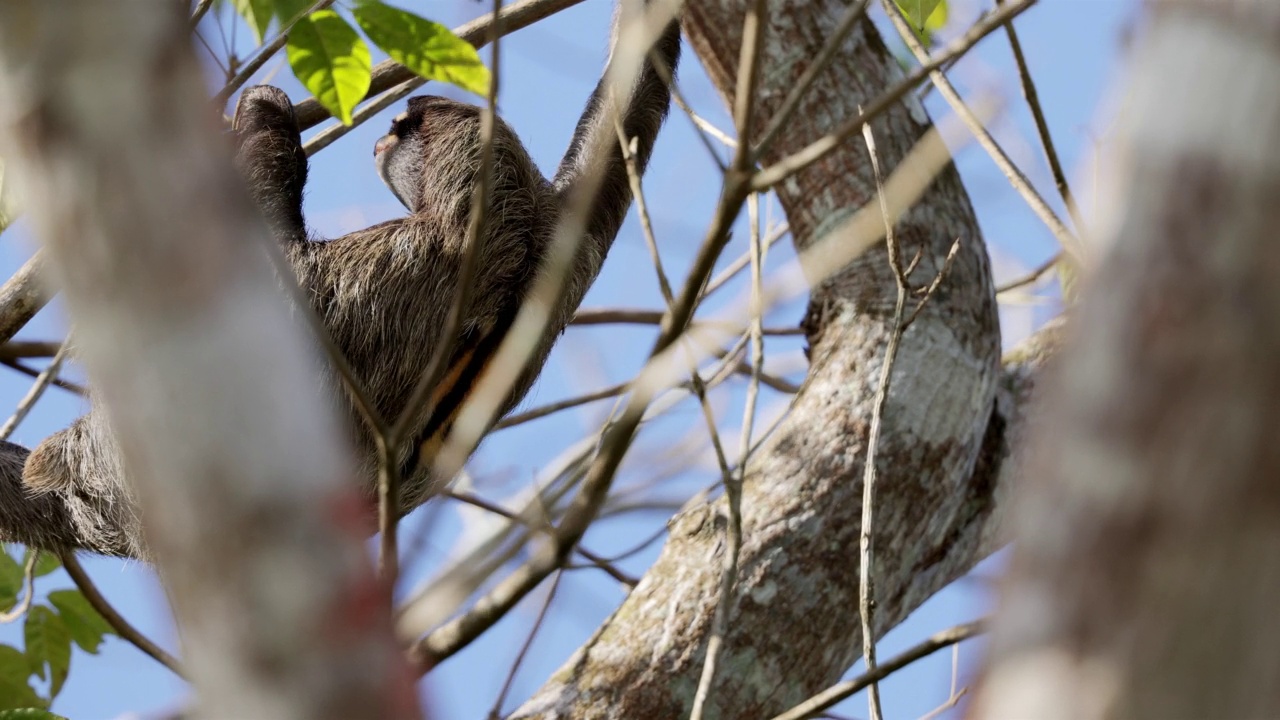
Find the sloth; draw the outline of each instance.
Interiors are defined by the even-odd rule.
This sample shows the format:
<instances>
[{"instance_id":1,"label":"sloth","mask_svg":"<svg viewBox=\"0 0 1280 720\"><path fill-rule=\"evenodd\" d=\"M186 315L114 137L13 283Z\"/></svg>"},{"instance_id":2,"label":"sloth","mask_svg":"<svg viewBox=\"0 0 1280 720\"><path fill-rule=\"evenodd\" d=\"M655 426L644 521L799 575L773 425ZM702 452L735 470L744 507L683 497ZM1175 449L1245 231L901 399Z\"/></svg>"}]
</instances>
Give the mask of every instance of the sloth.
<instances>
[{"instance_id":1,"label":"sloth","mask_svg":"<svg viewBox=\"0 0 1280 720\"><path fill-rule=\"evenodd\" d=\"M588 101L560 166L551 181L542 176L512 128L494 118L490 206L477 250L479 261L469 304L457 337L442 338L467 249L473 190L481 167L480 108L434 95L414 97L373 149L378 174L410 214L328 241L310 235L301 210L308 166L291 102L282 91L265 85L244 91L235 112L236 162L248 189L310 304L362 383L374 409L388 424L399 418L434 352L444 342L449 364L429 410L410 418L410 432L393 459L401 470L400 514L418 507L439 487L418 449L447 435L452 421L535 281L570 198L591 167L603 167L603 180L586 217L585 231L560 304L523 375L517 379L501 411L507 412L529 391L551 348L596 276L630 206L632 196L617 125L606 111L609 93L603 77ZM0 539L55 552L82 550L104 555L149 560L137 504L125 479L120 453L101 410L92 410L30 451L12 443L0 443ZM673 19L661 33L621 108L620 129L633 148L638 170L645 169L670 104L669 78L681 54L679 24ZM370 502L376 497L377 457L375 440L334 370L325 377L346 417L360 461L360 480ZM589 157L592 148L607 148L607 157Z\"/></svg>"}]
</instances>

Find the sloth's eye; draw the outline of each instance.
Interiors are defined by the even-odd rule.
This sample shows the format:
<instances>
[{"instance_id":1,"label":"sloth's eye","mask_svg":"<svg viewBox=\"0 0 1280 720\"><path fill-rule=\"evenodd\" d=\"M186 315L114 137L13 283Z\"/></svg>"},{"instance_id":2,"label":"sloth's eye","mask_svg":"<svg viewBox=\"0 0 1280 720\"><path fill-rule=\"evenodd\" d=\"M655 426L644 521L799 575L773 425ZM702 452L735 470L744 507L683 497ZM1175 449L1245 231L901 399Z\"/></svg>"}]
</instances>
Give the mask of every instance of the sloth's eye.
<instances>
[{"instance_id":1,"label":"sloth's eye","mask_svg":"<svg viewBox=\"0 0 1280 720\"><path fill-rule=\"evenodd\" d=\"M406 130L407 122L407 113L401 113L401 114L392 119L391 125L389 133L399 136L403 134Z\"/></svg>"}]
</instances>

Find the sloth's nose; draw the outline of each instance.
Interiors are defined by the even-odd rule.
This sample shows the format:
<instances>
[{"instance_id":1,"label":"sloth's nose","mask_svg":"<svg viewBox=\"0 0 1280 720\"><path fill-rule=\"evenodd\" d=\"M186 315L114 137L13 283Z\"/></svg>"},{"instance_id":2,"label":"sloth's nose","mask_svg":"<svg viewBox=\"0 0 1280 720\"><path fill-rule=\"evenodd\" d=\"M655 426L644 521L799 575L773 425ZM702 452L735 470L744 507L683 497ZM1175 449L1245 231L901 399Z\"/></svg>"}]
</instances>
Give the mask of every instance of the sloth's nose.
<instances>
[{"instance_id":1,"label":"sloth's nose","mask_svg":"<svg viewBox=\"0 0 1280 720\"><path fill-rule=\"evenodd\" d=\"M397 142L397 138L393 135L388 134L382 137L375 143L374 150L375 157L391 147Z\"/></svg>"}]
</instances>

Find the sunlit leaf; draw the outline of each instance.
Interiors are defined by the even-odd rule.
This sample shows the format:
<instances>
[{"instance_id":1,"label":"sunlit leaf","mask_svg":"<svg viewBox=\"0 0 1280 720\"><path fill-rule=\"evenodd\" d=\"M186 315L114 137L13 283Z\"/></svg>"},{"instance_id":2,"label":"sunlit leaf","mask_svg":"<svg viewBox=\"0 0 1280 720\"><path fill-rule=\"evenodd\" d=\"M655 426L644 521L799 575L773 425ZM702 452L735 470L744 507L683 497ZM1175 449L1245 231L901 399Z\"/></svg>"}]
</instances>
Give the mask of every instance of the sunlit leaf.
<instances>
[{"instance_id":1,"label":"sunlit leaf","mask_svg":"<svg viewBox=\"0 0 1280 720\"><path fill-rule=\"evenodd\" d=\"M46 678L46 666L50 683L50 700L58 694L67 676L71 659L71 634L60 616L47 606L37 605L28 612L24 626L25 653L30 663L31 671L42 679Z\"/></svg>"},{"instance_id":2,"label":"sunlit leaf","mask_svg":"<svg viewBox=\"0 0 1280 720\"><path fill-rule=\"evenodd\" d=\"M902 11L919 39L927 45L930 41L930 35L946 25L948 18L948 9L947 0L894 0Z\"/></svg>"},{"instance_id":3,"label":"sunlit leaf","mask_svg":"<svg viewBox=\"0 0 1280 720\"><path fill-rule=\"evenodd\" d=\"M105 635L114 634L114 630L110 626L93 608L78 590L60 590L48 593L48 601L59 611L62 620L73 641L87 653L96 654Z\"/></svg>"},{"instance_id":4,"label":"sunlit leaf","mask_svg":"<svg viewBox=\"0 0 1280 720\"><path fill-rule=\"evenodd\" d=\"M934 0L934 8L926 18L923 24L923 30L930 33L935 32L945 26L949 17L949 13L947 0Z\"/></svg>"},{"instance_id":5,"label":"sunlit leaf","mask_svg":"<svg viewBox=\"0 0 1280 720\"><path fill-rule=\"evenodd\" d=\"M12 646L0 645L0 710L42 708L47 704L28 683L31 673L27 658L22 652Z\"/></svg>"},{"instance_id":6,"label":"sunlit leaf","mask_svg":"<svg viewBox=\"0 0 1280 720\"><path fill-rule=\"evenodd\" d=\"M944 4L944 0L894 0L912 25L918 29L926 29L926 23L938 5Z\"/></svg>"},{"instance_id":7,"label":"sunlit leaf","mask_svg":"<svg viewBox=\"0 0 1280 720\"><path fill-rule=\"evenodd\" d=\"M351 124L351 112L368 91L371 77L371 55L368 47L349 24L333 11L326 10L314 13L298 20L290 32L287 47L287 57L294 74L325 108L347 126Z\"/></svg>"},{"instance_id":8,"label":"sunlit leaf","mask_svg":"<svg viewBox=\"0 0 1280 720\"><path fill-rule=\"evenodd\" d=\"M358 0L352 11L357 23L373 43L386 52L394 60L425 79L448 82L478 95L487 94L490 81L489 70L485 67L473 46L455 35L445 26L376 0Z\"/></svg>"},{"instance_id":9,"label":"sunlit leaf","mask_svg":"<svg viewBox=\"0 0 1280 720\"><path fill-rule=\"evenodd\" d=\"M263 41L273 16L274 0L235 0L234 3L236 11L254 33L255 41L260 45Z\"/></svg>"}]
</instances>

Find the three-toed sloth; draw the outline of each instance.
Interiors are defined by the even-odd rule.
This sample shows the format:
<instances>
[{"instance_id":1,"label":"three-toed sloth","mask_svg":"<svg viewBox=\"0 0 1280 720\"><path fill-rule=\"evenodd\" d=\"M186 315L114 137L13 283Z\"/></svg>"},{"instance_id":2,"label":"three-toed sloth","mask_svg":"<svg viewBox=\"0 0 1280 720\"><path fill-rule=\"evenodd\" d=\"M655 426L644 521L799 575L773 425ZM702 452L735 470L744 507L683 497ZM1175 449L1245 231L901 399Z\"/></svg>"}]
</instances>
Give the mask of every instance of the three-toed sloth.
<instances>
[{"instance_id":1,"label":"three-toed sloth","mask_svg":"<svg viewBox=\"0 0 1280 720\"><path fill-rule=\"evenodd\" d=\"M433 490L430 465L419 461L418 448L442 436L531 289L570 198L593 166L603 168L603 180L590 208L565 293L527 369L512 388L503 412L519 401L531 386L557 337L594 280L633 200L618 133L633 143L637 168L645 168L670 102L669 80L680 55L679 24L672 20L660 34L627 98L614 98L622 116L609 114L610 84L603 77L588 102L553 180L543 178L514 131L499 119L493 128L491 201L480 243L471 301L457 337L442 338L467 246L473 192L481 165L480 108L441 97L414 97L374 148L378 173L411 214L329 241L313 237L305 227L301 204L308 166L291 103L283 91L263 85L243 92L236 111L237 161L249 189L316 313L362 382L375 411L389 423L400 417L430 358L444 342L450 363L430 409L411 419L410 432L394 458L403 472L399 511L406 512L425 502ZM92 410L27 453L12 443L0 444L0 538L52 551L86 550L106 555L148 559L138 509L125 480L120 453L100 410ZM375 440L347 395L339 390L362 464L361 476L371 499L376 494L377 456ZM606 157L591 157L591 148L608 148ZM337 374L330 372L330 383L341 389Z\"/></svg>"}]
</instances>

